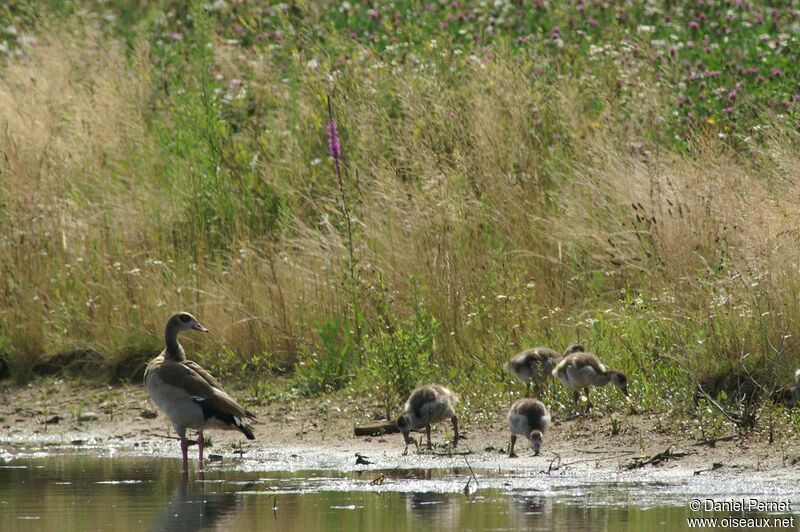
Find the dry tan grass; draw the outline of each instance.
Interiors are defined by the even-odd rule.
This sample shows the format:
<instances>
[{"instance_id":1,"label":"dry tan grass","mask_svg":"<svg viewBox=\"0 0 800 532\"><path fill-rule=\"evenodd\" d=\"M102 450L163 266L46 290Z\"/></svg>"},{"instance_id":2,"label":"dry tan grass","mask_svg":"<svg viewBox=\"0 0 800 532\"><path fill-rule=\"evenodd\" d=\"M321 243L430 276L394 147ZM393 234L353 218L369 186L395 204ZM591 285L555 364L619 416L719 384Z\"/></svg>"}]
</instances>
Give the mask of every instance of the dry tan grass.
<instances>
[{"instance_id":1,"label":"dry tan grass","mask_svg":"<svg viewBox=\"0 0 800 532\"><path fill-rule=\"evenodd\" d=\"M613 117L613 94L594 81L590 89L607 102L607 114L591 114L583 104L585 81L573 80L550 86L501 54L468 62L456 83L444 83L444 75L380 71L364 80L359 72L341 81L349 98L335 109L345 138L347 179L353 216L359 275L357 298L371 335L423 303L443 325L437 348L449 360L497 361L533 337L572 338L575 325L559 316L617 302L619 288L675 292L682 308L704 313L718 297L722 281L712 279L721 266L740 272L747 282L727 282L724 289L752 297L748 283L763 278L772 305L795 317L793 265L797 265L796 201L800 163L792 138L776 138L762 149L759 165L740 157L712 135L686 157L649 143L646 134L660 105L654 94L625 118L638 126L629 128ZM272 353L278 365L290 365L303 347L314 348L314 326L330 316L350 316L351 297L341 203L327 159L313 161L324 149L325 95L329 82L320 71L306 70L294 95L264 57L243 63L219 45L220 68L228 80L240 69L253 69L250 90L276 106L262 132L242 131L235 140L257 145L256 178L278 189L291 208L277 237L252 234L244 229L214 258L202 248L193 257L172 235L190 204L187 182L167 182L159 176L161 160L147 118L152 66L141 49L129 61L119 46L89 25L45 35L25 62L10 64L0 74L1 172L7 229L0 238L0 268L8 280L0 294L0 335L8 337L13 353L35 357L90 344L112 357L158 347L164 318L177 307L194 311L216 335L188 341L206 351L229 349L245 362L252 354ZM593 271L609 276L600 294L584 292ZM393 119L376 95L383 94L395 104ZM269 131L297 121L301 130Z\"/></svg>"}]
</instances>

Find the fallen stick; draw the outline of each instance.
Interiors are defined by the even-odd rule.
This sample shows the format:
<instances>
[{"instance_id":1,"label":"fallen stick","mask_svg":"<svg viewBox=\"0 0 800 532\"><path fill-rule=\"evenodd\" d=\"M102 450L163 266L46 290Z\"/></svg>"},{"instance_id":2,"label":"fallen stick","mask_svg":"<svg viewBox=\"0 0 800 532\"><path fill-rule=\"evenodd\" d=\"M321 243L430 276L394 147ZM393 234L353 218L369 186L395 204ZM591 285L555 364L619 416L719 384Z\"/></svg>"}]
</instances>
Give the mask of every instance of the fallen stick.
<instances>
[{"instance_id":1,"label":"fallen stick","mask_svg":"<svg viewBox=\"0 0 800 532\"><path fill-rule=\"evenodd\" d=\"M706 472L710 472L720 468L723 467L723 463L713 463L711 467L706 469L696 470L693 472L696 476Z\"/></svg>"},{"instance_id":2,"label":"fallen stick","mask_svg":"<svg viewBox=\"0 0 800 532\"><path fill-rule=\"evenodd\" d=\"M390 434L399 433L400 430L395 423L387 423L385 424L366 427L354 427L354 434L356 437L363 436L377 436L385 434Z\"/></svg>"},{"instance_id":3,"label":"fallen stick","mask_svg":"<svg viewBox=\"0 0 800 532\"><path fill-rule=\"evenodd\" d=\"M733 440L733 439L737 438L737 434L730 435L714 438L703 440L698 442L693 445L697 446L701 446L706 445L711 447L715 447L716 443L720 442L729 441Z\"/></svg>"},{"instance_id":4,"label":"fallen stick","mask_svg":"<svg viewBox=\"0 0 800 532\"><path fill-rule=\"evenodd\" d=\"M681 458L690 454L694 454L695 453L683 452L672 452L672 444L668 448L661 452L656 454L645 460L635 460L623 467L625 469L630 470L644 467L648 465L656 466L668 460Z\"/></svg>"},{"instance_id":5,"label":"fallen stick","mask_svg":"<svg viewBox=\"0 0 800 532\"><path fill-rule=\"evenodd\" d=\"M620 458L634 453L636 451L624 451L606 456L605 458L591 458L581 459L569 462L562 462L561 456L553 451L551 451L555 456L552 461L551 461L547 471L548 475L552 471L556 471L563 467L565 467L582 463L593 462L599 462L604 459Z\"/></svg>"}]
</instances>

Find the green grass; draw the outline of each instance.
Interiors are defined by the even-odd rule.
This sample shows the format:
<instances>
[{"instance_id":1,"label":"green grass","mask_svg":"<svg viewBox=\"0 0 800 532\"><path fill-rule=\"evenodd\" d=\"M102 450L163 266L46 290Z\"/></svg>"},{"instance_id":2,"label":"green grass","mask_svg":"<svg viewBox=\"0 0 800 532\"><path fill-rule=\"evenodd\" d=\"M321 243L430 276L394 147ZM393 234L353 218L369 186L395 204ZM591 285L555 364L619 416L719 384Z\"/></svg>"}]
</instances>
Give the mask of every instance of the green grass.
<instances>
[{"instance_id":1,"label":"green grass","mask_svg":"<svg viewBox=\"0 0 800 532\"><path fill-rule=\"evenodd\" d=\"M152 2L145 11L132 2L13 2L0 9L2 68L0 75L0 272L0 359L11 377L24 382L42 361L77 348L100 353L114 376L158 352L164 321L174 309L192 310L213 333L207 338L186 337L186 348L227 380L247 376L253 402L346 389L372 396L380 413L395 415L411 387L436 379L455 388L471 412L506 404L522 390L502 369L507 359L521 348L542 344L558 349L579 340L630 378L633 397L643 410L684 414L693 411L694 381L728 371L747 371L768 391L788 382L798 361L797 232L799 71L796 2L709 2L698 8L681 3L600 2L484 3L328 3L265 7L262 2L240 2L209 10L202 3ZM342 138L341 181L327 150L328 97ZM623 408L615 389L596 390L593 402L604 410ZM546 393L553 409L570 409L571 394L554 383ZM280 389L269 384L275 374L289 376ZM716 433L716 420L709 418L699 432Z\"/></svg>"}]
</instances>

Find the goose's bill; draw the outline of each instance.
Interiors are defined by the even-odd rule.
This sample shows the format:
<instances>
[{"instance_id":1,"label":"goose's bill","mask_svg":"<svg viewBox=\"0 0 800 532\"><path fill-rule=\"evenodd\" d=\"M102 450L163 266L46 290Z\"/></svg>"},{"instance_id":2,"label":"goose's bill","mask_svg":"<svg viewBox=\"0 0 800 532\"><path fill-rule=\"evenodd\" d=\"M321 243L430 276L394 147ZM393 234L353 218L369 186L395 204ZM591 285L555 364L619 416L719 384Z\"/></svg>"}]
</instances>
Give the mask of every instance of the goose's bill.
<instances>
[{"instance_id":1,"label":"goose's bill","mask_svg":"<svg viewBox=\"0 0 800 532\"><path fill-rule=\"evenodd\" d=\"M629 406L633 407L635 406L633 401L629 395L628 396L624 396L624 398L626 402Z\"/></svg>"},{"instance_id":2,"label":"goose's bill","mask_svg":"<svg viewBox=\"0 0 800 532\"><path fill-rule=\"evenodd\" d=\"M207 328L204 327L204 326L197 322L196 322L191 325L192 329L202 332L207 333L209 332Z\"/></svg>"}]
</instances>

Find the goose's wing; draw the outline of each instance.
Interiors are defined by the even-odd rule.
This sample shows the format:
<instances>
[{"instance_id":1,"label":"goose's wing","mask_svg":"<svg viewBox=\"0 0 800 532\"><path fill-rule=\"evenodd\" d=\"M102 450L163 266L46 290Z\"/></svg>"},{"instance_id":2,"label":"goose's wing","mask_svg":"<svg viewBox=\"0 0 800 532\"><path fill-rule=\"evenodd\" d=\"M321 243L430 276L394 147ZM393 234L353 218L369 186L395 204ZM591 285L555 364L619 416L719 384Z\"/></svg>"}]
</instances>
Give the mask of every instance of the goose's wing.
<instances>
[{"instance_id":1,"label":"goose's wing","mask_svg":"<svg viewBox=\"0 0 800 532\"><path fill-rule=\"evenodd\" d=\"M413 412L418 417L422 415L422 408L427 404L436 400L436 390L431 386L423 386L413 391L407 402L407 409Z\"/></svg>"},{"instance_id":2,"label":"goose's wing","mask_svg":"<svg viewBox=\"0 0 800 532\"><path fill-rule=\"evenodd\" d=\"M221 385L211 373L194 361L187 360L182 363L193 370L213 387L225 393ZM247 409L243 409L246 416L252 419L256 419L256 415Z\"/></svg>"},{"instance_id":3,"label":"goose's wing","mask_svg":"<svg viewBox=\"0 0 800 532\"><path fill-rule=\"evenodd\" d=\"M181 389L191 396L207 402L208 406L221 413L239 418L255 416L240 406L235 400L219 387L214 386L192 367L182 363L163 364L159 369L158 375L165 384Z\"/></svg>"},{"instance_id":4,"label":"goose's wing","mask_svg":"<svg viewBox=\"0 0 800 532\"><path fill-rule=\"evenodd\" d=\"M594 354L587 352L583 352L579 353L574 353L565 357L567 361L568 366L571 366L576 369L581 369L586 368L598 374L602 374L606 372L606 370L604 366Z\"/></svg>"},{"instance_id":5,"label":"goose's wing","mask_svg":"<svg viewBox=\"0 0 800 532\"><path fill-rule=\"evenodd\" d=\"M220 390L223 390L222 385L215 379L211 373L206 370L196 362L189 360L185 360L181 363L191 369L203 378L207 382L213 387Z\"/></svg>"}]
</instances>

